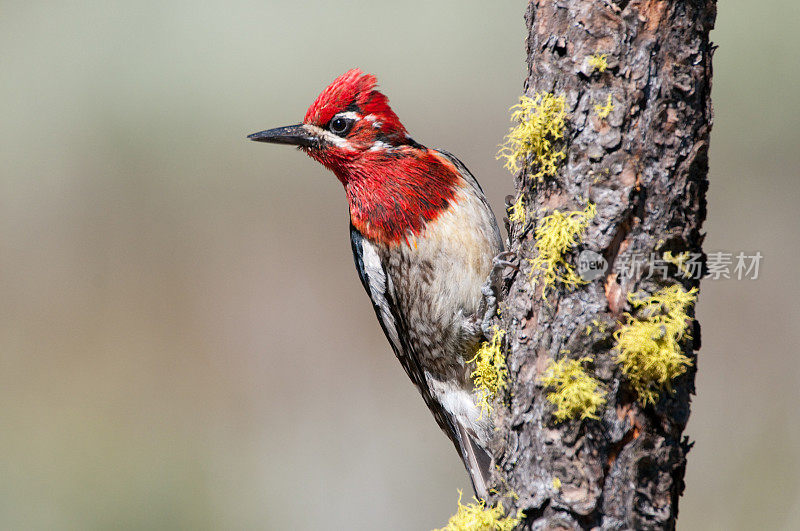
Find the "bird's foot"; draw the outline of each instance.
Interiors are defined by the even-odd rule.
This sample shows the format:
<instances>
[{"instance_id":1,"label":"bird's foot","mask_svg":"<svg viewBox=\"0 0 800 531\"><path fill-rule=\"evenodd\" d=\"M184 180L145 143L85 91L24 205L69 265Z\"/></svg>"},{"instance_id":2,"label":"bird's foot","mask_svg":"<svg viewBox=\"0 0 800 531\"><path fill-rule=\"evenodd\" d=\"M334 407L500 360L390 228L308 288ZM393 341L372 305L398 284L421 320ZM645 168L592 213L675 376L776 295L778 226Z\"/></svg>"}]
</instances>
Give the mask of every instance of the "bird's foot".
<instances>
[{"instance_id":1,"label":"bird's foot","mask_svg":"<svg viewBox=\"0 0 800 531\"><path fill-rule=\"evenodd\" d=\"M490 338L493 334L493 323L498 311L498 299L501 294L501 290L503 277L502 273L507 268L519 270L518 262L516 255L513 251L503 251L493 258L493 267L486 281L481 288L484 308L483 317L481 328L485 337ZM513 257L512 261L507 259Z\"/></svg>"}]
</instances>

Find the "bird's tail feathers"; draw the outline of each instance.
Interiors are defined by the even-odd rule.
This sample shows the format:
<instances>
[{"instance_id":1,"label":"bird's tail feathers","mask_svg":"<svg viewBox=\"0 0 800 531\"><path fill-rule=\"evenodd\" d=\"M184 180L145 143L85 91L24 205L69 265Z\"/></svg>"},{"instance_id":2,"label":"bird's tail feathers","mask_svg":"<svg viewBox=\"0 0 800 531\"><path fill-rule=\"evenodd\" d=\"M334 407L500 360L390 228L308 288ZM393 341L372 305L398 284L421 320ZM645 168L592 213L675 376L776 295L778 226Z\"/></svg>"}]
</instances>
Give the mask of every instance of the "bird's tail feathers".
<instances>
[{"instance_id":1,"label":"bird's tail feathers","mask_svg":"<svg viewBox=\"0 0 800 531\"><path fill-rule=\"evenodd\" d=\"M488 489L491 473L491 469L493 460L489 453L481 446L464 426L456 421L459 447L462 459L469 474L475 491L478 498L487 499L488 495Z\"/></svg>"}]
</instances>

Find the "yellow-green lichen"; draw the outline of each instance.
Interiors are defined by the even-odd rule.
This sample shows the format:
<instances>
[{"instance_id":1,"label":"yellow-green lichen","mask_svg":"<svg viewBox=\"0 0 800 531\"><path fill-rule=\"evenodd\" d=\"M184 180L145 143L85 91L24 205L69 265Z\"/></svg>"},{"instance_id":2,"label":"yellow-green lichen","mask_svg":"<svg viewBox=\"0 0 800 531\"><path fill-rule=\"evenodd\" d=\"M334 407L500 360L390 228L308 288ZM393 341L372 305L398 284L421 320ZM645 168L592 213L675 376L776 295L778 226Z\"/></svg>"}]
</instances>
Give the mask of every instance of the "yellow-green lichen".
<instances>
[{"instance_id":1,"label":"yellow-green lichen","mask_svg":"<svg viewBox=\"0 0 800 531\"><path fill-rule=\"evenodd\" d=\"M475 503L470 503L465 505L461 503L463 493L459 489L458 509L455 515L451 516L446 526L434 531L512 531L521 521L524 515L520 509L515 516L505 516L505 510L500 500L495 507L487 508L484 500L475 499Z\"/></svg>"},{"instance_id":2,"label":"yellow-green lichen","mask_svg":"<svg viewBox=\"0 0 800 531\"><path fill-rule=\"evenodd\" d=\"M506 378L508 373L505 356L502 351L502 341L505 331L495 326L492 338L488 341L483 342L476 354L468 363L476 363L476 368L471 374L477 395L477 404L481 410L481 418L484 413L489 414L492 409L491 402L500 390L507 386Z\"/></svg>"},{"instance_id":3,"label":"yellow-green lichen","mask_svg":"<svg viewBox=\"0 0 800 531\"><path fill-rule=\"evenodd\" d=\"M518 124L509 131L497 156L498 159L506 158L505 167L513 173L517 172L527 163L531 177L540 182L546 177L552 177L556 175L558 163L566 157L564 150L556 150L552 143L562 138L567 115L565 109L565 97L542 92L531 97L521 96L519 104L511 107L512 113L511 119Z\"/></svg>"},{"instance_id":4,"label":"yellow-green lichen","mask_svg":"<svg viewBox=\"0 0 800 531\"><path fill-rule=\"evenodd\" d=\"M606 103L604 105L599 103L594 106L594 110L599 118L604 119L610 114L614 107L612 101L612 97L609 93Z\"/></svg>"},{"instance_id":5,"label":"yellow-green lichen","mask_svg":"<svg viewBox=\"0 0 800 531\"><path fill-rule=\"evenodd\" d=\"M542 384L547 388L554 388L553 392L547 394L546 399L557 407L554 416L558 422L579 417L583 419L598 419L597 412L606 402L600 381L590 376L582 367L583 363L592 361L592 357L583 357L577 360L573 359L552 360L541 379Z\"/></svg>"},{"instance_id":6,"label":"yellow-green lichen","mask_svg":"<svg viewBox=\"0 0 800 531\"><path fill-rule=\"evenodd\" d=\"M607 323L600 321L594 318L589 326L588 324L584 332L587 336L591 335L596 328L597 332L600 334L605 334L608 329Z\"/></svg>"},{"instance_id":7,"label":"yellow-green lichen","mask_svg":"<svg viewBox=\"0 0 800 531\"><path fill-rule=\"evenodd\" d=\"M501 494L501 492L494 488L490 488L489 493L493 495L499 495L505 497L511 498L517 501L519 500L519 496L515 491L511 490L506 491L505 493ZM499 471L499 467L498 468Z\"/></svg>"},{"instance_id":8,"label":"yellow-green lichen","mask_svg":"<svg viewBox=\"0 0 800 531\"><path fill-rule=\"evenodd\" d=\"M552 480L552 484L554 489L559 490L561 489L562 483L559 477L553 477Z\"/></svg>"},{"instance_id":9,"label":"yellow-green lichen","mask_svg":"<svg viewBox=\"0 0 800 531\"><path fill-rule=\"evenodd\" d=\"M508 209L509 215L509 221L513 223L519 223L521 226L525 224L526 220L526 215L524 201L524 194L520 194L520 195L513 205Z\"/></svg>"},{"instance_id":10,"label":"yellow-green lichen","mask_svg":"<svg viewBox=\"0 0 800 531\"><path fill-rule=\"evenodd\" d=\"M596 53L588 57L588 62L592 69L602 73L607 69L608 65L606 58L608 54L600 54Z\"/></svg>"},{"instance_id":11,"label":"yellow-green lichen","mask_svg":"<svg viewBox=\"0 0 800 531\"><path fill-rule=\"evenodd\" d=\"M545 295L548 288L559 282L569 288L574 288L587 282L575 273L574 267L565 261L565 254L582 241L584 232L596 214L596 206L590 202L583 211L577 211L563 213L557 210L542 219L535 231L535 241L536 255L531 261L531 270L530 274L535 285L540 274L543 280Z\"/></svg>"},{"instance_id":12,"label":"yellow-green lichen","mask_svg":"<svg viewBox=\"0 0 800 531\"><path fill-rule=\"evenodd\" d=\"M688 251L674 255L670 250L663 253L663 260L676 266L684 278L690 278L692 275L690 269L686 266L686 262L690 260L691 255Z\"/></svg>"},{"instance_id":13,"label":"yellow-green lichen","mask_svg":"<svg viewBox=\"0 0 800 531\"><path fill-rule=\"evenodd\" d=\"M519 496L514 489L511 488L508 483L504 476L505 476L503 469L496 463L493 465L498 473L495 477L499 479L503 484L504 493L502 493L493 487L489 489L489 493L495 495L507 498L510 498L516 501L519 501ZM495 431L499 431L499 428L495 427Z\"/></svg>"},{"instance_id":14,"label":"yellow-green lichen","mask_svg":"<svg viewBox=\"0 0 800 531\"><path fill-rule=\"evenodd\" d=\"M635 309L636 316L626 314L627 322L613 334L616 341L617 360L643 405L656 404L662 390L671 391L671 380L684 373L692 361L682 353L681 341L691 336L686 332L691 320L686 310L696 302L696 287L686 292L679 284L662 289L650 296L641 298L629 293L628 300Z\"/></svg>"}]
</instances>

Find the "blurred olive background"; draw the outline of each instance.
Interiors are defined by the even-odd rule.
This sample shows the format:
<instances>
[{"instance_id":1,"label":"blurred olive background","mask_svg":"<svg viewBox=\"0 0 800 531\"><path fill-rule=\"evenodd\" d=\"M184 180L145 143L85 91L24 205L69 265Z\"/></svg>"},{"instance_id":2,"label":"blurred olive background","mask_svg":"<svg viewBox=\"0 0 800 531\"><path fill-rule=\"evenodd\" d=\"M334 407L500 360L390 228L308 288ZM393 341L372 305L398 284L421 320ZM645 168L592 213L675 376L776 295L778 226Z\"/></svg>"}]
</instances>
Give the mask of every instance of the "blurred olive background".
<instances>
[{"instance_id":1,"label":"blurred olive background","mask_svg":"<svg viewBox=\"0 0 800 531\"><path fill-rule=\"evenodd\" d=\"M298 122L321 88L353 65L376 73L394 108L417 140L457 153L481 180L498 214L513 185L494 155L525 77L523 2L340 2L240 1L36 2L0 1L0 528L12 530L176 529L427 529L443 524L455 508L458 488L470 489L461 464L388 348L353 268L342 185L320 166L292 148L247 142L246 133ZM694 440L679 521L683 529L793 529L800 527L800 392L798 271L800 105L797 100L800 8L788 0L758 3L726 0L718 6L714 90L716 121L712 137L707 250L762 252L764 257L758 281L705 281L697 311L704 329L697 394L687 434Z\"/></svg>"}]
</instances>

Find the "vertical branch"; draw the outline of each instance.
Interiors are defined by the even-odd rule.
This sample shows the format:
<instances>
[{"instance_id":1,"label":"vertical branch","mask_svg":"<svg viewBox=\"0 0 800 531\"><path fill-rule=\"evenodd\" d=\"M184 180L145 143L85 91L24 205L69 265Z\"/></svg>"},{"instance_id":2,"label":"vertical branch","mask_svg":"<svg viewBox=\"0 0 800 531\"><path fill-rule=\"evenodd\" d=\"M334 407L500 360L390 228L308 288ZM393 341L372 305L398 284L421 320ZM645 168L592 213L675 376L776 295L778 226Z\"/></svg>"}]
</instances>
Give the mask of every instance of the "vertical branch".
<instances>
[{"instance_id":1,"label":"vertical branch","mask_svg":"<svg viewBox=\"0 0 800 531\"><path fill-rule=\"evenodd\" d=\"M710 96L712 46L708 40L715 18L715 1L643 0L637 1L531 0L526 14L529 75L524 85L527 97L548 94L565 97L567 118L562 138L551 138L554 147L566 153L554 177L530 178L538 172L536 156L525 156L515 182L526 216L519 215L519 202L510 222L511 249L520 259L520 270L505 277L505 297L496 323L505 330L510 383L505 403L496 405L496 501L502 501L511 514L520 508L526 513L522 528L674 528L689 445L683 434L689 414L700 336L690 303L700 275L687 276L675 256L702 255L709 136L712 120ZM577 286L557 281L547 287L531 264L541 253L541 220L555 212L580 212L593 203L597 211L564 255L564 264L576 268L580 251L592 251L607 262L607 270ZM580 381L585 388L602 390L594 415L557 415L551 382ZM674 357L654 374L645 371L632 352L626 365L621 359L621 333L635 346L649 341ZM553 373L568 366L578 377Z\"/></svg>"}]
</instances>

